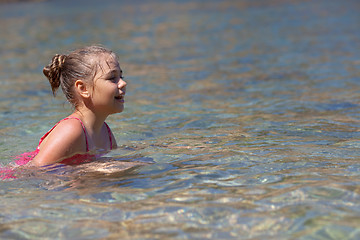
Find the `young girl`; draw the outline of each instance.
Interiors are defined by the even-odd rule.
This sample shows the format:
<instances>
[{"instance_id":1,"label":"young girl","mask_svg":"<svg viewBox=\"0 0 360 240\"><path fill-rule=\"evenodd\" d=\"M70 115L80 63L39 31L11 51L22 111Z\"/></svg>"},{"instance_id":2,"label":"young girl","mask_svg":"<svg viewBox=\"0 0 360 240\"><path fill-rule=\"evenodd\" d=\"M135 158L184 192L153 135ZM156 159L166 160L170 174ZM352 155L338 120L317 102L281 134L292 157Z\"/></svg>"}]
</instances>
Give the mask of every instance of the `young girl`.
<instances>
[{"instance_id":1,"label":"young girl","mask_svg":"<svg viewBox=\"0 0 360 240\"><path fill-rule=\"evenodd\" d=\"M113 52L105 48L98 46L90 46L73 51L67 55L56 55L52 58L52 62L43 69L43 73L49 79L54 96L60 85L67 99L74 107L74 112L69 116L60 121L40 139L39 145L33 155L34 157L30 162L36 166L43 166L56 163L75 164L80 162L87 161L93 157L95 152L111 150L117 146L116 141L109 127L105 122L106 118L111 114L123 112L124 106L124 98L126 90L126 83L123 79L122 71L116 56ZM18 161L19 166L27 163L23 161Z\"/></svg>"}]
</instances>

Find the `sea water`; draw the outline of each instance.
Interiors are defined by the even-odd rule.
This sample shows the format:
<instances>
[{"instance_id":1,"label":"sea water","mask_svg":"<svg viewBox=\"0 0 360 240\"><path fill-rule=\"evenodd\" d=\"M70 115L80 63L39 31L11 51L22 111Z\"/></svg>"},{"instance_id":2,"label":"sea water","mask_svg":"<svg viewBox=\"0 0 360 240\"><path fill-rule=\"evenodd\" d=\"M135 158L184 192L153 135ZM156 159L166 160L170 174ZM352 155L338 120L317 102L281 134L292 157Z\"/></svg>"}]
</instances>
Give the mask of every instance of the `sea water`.
<instances>
[{"instance_id":1,"label":"sea water","mask_svg":"<svg viewBox=\"0 0 360 240\"><path fill-rule=\"evenodd\" d=\"M357 0L281 1L272 0L176 1L65 1L53 1L0 4L0 162L2 167L9 166L15 156L35 149L41 136L59 120L73 111L60 92L54 99L47 81L41 72L52 56L84 45L103 44L118 53L128 86L124 113L109 116L108 121L120 146L100 161L89 165L72 166L57 166L47 169L19 169L14 173L16 178L0 181L0 239L312 239L360 239L360 130L359 102L360 84L360 6ZM132 163L143 163L133 168Z\"/></svg>"}]
</instances>

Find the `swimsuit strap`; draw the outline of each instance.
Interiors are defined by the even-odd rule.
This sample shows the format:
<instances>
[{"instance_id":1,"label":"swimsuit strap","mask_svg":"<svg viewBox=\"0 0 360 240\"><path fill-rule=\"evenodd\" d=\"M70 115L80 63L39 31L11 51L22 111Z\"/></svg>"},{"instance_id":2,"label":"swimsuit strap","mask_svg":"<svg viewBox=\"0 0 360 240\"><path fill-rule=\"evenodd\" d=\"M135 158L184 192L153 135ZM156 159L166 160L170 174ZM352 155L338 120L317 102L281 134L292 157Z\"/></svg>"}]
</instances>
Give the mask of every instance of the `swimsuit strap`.
<instances>
[{"instance_id":1,"label":"swimsuit strap","mask_svg":"<svg viewBox=\"0 0 360 240\"><path fill-rule=\"evenodd\" d=\"M110 143L110 149L111 151L113 146L112 137L111 130L107 123L105 122L104 122L108 132Z\"/></svg>"},{"instance_id":2,"label":"swimsuit strap","mask_svg":"<svg viewBox=\"0 0 360 240\"><path fill-rule=\"evenodd\" d=\"M40 145L44 139L48 136L53 129L61 122L68 119L75 119L79 121L80 121L81 124L84 132L86 144L86 152L89 152L88 138L87 137L86 129L83 123L79 118L75 117L68 117L66 118L65 118L61 120L52 127L40 140L37 149L39 149Z\"/></svg>"}]
</instances>

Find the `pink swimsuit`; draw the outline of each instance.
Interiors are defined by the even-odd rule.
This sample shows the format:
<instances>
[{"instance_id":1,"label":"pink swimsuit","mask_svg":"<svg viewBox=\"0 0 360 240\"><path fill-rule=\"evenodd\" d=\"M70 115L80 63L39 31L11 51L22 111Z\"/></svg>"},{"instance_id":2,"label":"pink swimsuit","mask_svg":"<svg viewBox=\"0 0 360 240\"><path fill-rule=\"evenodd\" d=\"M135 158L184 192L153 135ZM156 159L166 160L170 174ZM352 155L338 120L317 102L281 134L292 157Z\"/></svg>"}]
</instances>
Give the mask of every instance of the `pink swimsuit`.
<instances>
[{"instance_id":1,"label":"pink swimsuit","mask_svg":"<svg viewBox=\"0 0 360 240\"><path fill-rule=\"evenodd\" d=\"M92 161L97 155L92 154L88 154L89 150L88 139L86 129L84 125L80 119L75 117L68 117L61 120L57 123L40 139L39 144L36 150L32 152L27 152L20 155L16 157L15 163L18 165L24 165L28 163L30 161L38 154L40 150L40 146L43 141L59 123L68 119L77 119L81 124L84 132L86 144L86 154L77 154L62 161L59 163L70 165L74 165L78 164ZM108 133L110 145L110 150L112 150L113 143L112 140L112 136L111 131L108 125L104 122Z\"/></svg>"},{"instance_id":2,"label":"pink swimsuit","mask_svg":"<svg viewBox=\"0 0 360 240\"><path fill-rule=\"evenodd\" d=\"M52 128L40 139L39 144L36 150L32 152L26 152L20 155L15 157L15 164L20 166L24 165L28 163L39 153L40 149L40 145L42 142L57 125L62 121L69 119L75 119L79 120L82 126L84 132L86 143L86 154L76 154L60 162L61 164L72 165L77 165L83 163L91 162L92 161L101 155L90 154L89 151L88 139L85 127L81 120L75 117L70 117L63 119L57 123L56 123L54 127ZM0 167L0 180L16 178L15 173L15 169L12 167ZM111 130L108 125L105 123L108 132L110 144L110 150L112 150L112 144L113 146Z\"/></svg>"}]
</instances>

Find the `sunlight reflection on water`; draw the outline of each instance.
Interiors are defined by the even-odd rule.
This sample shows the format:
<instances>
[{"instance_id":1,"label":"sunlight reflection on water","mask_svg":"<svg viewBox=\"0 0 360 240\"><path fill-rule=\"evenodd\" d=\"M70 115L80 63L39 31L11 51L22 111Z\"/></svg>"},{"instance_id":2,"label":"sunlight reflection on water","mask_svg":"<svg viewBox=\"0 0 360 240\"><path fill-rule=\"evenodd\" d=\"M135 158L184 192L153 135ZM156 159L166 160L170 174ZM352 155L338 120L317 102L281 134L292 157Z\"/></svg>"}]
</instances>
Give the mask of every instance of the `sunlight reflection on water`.
<instances>
[{"instance_id":1,"label":"sunlight reflection on water","mask_svg":"<svg viewBox=\"0 0 360 240\"><path fill-rule=\"evenodd\" d=\"M0 99L1 165L5 165L12 161L12 156L35 149L40 136L71 111L62 95L52 98L49 85L40 73L53 54L91 43L102 43L117 52L128 83L125 112L107 119L121 147L106 155L114 161L73 167L62 166L41 172L26 168L17 172L17 179L1 182L0 197L0 238L15 238L36 239L42 236L59 239L89 238L166 239L359 239L359 155L359 110L360 42L358 2L351 0L341 3L337 1L206 1L122 1L110 1L53 1L0 5ZM119 170L136 162L147 163L142 165Z\"/></svg>"}]
</instances>

